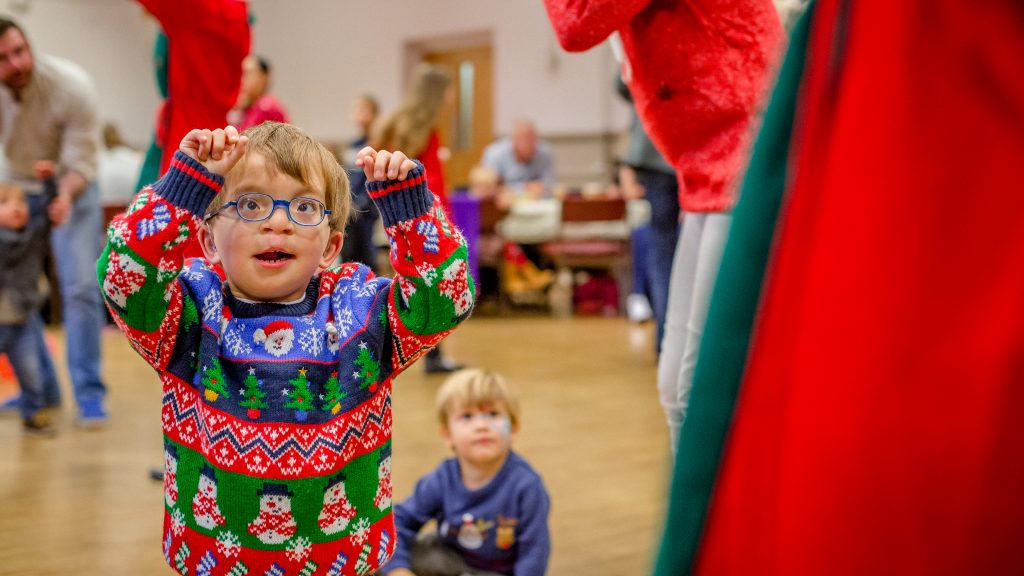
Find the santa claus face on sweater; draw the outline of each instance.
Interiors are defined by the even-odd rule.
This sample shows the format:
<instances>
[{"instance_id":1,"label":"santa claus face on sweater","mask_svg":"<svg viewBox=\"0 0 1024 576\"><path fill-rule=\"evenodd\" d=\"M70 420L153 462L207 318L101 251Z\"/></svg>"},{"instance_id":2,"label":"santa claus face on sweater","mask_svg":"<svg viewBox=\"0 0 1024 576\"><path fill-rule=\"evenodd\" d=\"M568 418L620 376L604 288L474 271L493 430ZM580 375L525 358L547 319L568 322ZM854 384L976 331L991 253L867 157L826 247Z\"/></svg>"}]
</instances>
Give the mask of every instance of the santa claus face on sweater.
<instances>
[{"instance_id":1,"label":"santa claus face on sweater","mask_svg":"<svg viewBox=\"0 0 1024 576\"><path fill-rule=\"evenodd\" d=\"M256 222L242 220L233 206L222 210L198 230L205 258L214 264L221 264L229 286L236 297L257 302L290 302L302 299L313 275L333 263L341 247L342 232L331 230L326 217L318 226L301 226L292 221L283 207L275 206L269 218ZM230 190L224 189L230 200L235 200L243 193L257 192L269 195L276 200L290 201L298 197L310 198L326 203L323 183L316 178L308 185L280 171L260 153L247 153L244 164L240 163L229 176Z\"/></svg>"},{"instance_id":2,"label":"santa claus face on sweater","mask_svg":"<svg viewBox=\"0 0 1024 576\"><path fill-rule=\"evenodd\" d=\"M258 343L262 343L268 353L275 357L279 357L285 355L292 349L294 342L294 330L292 326L284 321L276 321L268 324L265 328L256 330L254 334L254 340Z\"/></svg>"}]
</instances>

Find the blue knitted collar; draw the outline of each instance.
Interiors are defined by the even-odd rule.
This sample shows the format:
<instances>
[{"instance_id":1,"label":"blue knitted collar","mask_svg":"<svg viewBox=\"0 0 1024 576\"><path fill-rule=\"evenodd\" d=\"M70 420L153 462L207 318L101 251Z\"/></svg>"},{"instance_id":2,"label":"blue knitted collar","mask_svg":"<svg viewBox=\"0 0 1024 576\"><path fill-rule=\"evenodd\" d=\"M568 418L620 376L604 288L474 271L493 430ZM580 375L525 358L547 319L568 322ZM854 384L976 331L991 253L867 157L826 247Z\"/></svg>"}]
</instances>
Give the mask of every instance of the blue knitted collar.
<instances>
[{"instance_id":1,"label":"blue knitted collar","mask_svg":"<svg viewBox=\"0 0 1024 576\"><path fill-rule=\"evenodd\" d=\"M234 318L256 318L270 316L301 316L309 314L315 310L319 294L319 276L314 276L307 286L305 296L302 301L291 304L285 304L270 302L262 302L256 303L243 301L233 296L227 283L223 283L224 293L224 301L231 311Z\"/></svg>"}]
</instances>

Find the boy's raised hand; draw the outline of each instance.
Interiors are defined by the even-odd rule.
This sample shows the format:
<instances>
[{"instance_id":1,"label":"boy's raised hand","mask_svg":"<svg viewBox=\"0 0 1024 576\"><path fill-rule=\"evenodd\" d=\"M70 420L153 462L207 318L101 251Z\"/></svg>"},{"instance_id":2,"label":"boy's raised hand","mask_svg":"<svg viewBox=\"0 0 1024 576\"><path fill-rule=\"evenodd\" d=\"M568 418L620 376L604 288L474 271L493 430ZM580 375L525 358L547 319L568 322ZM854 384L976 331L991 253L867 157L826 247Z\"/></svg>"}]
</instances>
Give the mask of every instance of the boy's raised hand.
<instances>
[{"instance_id":1,"label":"boy's raised hand","mask_svg":"<svg viewBox=\"0 0 1024 576\"><path fill-rule=\"evenodd\" d=\"M240 135L235 127L229 125L222 129L192 129L181 141L179 148L185 154L201 163L209 172L224 176L238 161L244 153L248 138Z\"/></svg>"},{"instance_id":2,"label":"boy's raised hand","mask_svg":"<svg viewBox=\"0 0 1024 576\"><path fill-rule=\"evenodd\" d=\"M378 151L367 145L358 152L355 162L356 166L361 167L368 181L397 180L404 180L411 169L415 168L415 163L411 160L401 151L390 152L385 150Z\"/></svg>"}]
</instances>

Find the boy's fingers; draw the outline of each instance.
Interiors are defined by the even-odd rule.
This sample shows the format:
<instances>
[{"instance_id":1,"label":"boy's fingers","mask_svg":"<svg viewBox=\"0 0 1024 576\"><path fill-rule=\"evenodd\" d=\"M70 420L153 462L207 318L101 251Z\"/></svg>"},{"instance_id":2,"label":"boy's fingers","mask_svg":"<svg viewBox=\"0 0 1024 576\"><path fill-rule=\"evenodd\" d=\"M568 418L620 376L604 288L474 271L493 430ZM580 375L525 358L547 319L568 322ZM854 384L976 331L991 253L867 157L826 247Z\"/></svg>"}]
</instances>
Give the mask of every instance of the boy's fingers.
<instances>
[{"instance_id":1,"label":"boy's fingers","mask_svg":"<svg viewBox=\"0 0 1024 576\"><path fill-rule=\"evenodd\" d=\"M410 171L417 165L411 159L406 159L401 165L398 177L399 180L404 180L407 176Z\"/></svg>"},{"instance_id":2,"label":"boy's fingers","mask_svg":"<svg viewBox=\"0 0 1024 576\"><path fill-rule=\"evenodd\" d=\"M376 160L374 166L374 173L373 177L377 179L383 179L386 172L391 157L391 153L387 151L379 151L376 156Z\"/></svg>"},{"instance_id":3,"label":"boy's fingers","mask_svg":"<svg viewBox=\"0 0 1024 576\"><path fill-rule=\"evenodd\" d=\"M367 154L361 153L356 157L355 163L357 166L362 167L372 166L374 161L374 154L365 153Z\"/></svg>"},{"instance_id":4,"label":"boy's fingers","mask_svg":"<svg viewBox=\"0 0 1024 576\"><path fill-rule=\"evenodd\" d=\"M355 162L357 166L364 167L370 162L371 164L376 153L375 149L369 146L364 146L357 154Z\"/></svg>"},{"instance_id":5,"label":"boy's fingers","mask_svg":"<svg viewBox=\"0 0 1024 576\"><path fill-rule=\"evenodd\" d=\"M212 132L212 142L210 155L213 160L218 160L222 159L225 148L226 136L224 130L218 129Z\"/></svg>"},{"instance_id":6,"label":"boy's fingers","mask_svg":"<svg viewBox=\"0 0 1024 576\"><path fill-rule=\"evenodd\" d=\"M407 158L404 153L397 151L392 156L389 163L388 172L388 178L393 179L398 178L402 166Z\"/></svg>"},{"instance_id":7,"label":"boy's fingers","mask_svg":"<svg viewBox=\"0 0 1024 576\"><path fill-rule=\"evenodd\" d=\"M212 138L208 130L201 130L196 136L197 145L196 156L199 161L205 161L209 158L210 142Z\"/></svg>"},{"instance_id":8,"label":"boy's fingers","mask_svg":"<svg viewBox=\"0 0 1024 576\"><path fill-rule=\"evenodd\" d=\"M242 155L244 155L248 139L246 136L237 136L236 132L237 141L228 154L227 159L227 170L230 170L240 159Z\"/></svg>"}]
</instances>

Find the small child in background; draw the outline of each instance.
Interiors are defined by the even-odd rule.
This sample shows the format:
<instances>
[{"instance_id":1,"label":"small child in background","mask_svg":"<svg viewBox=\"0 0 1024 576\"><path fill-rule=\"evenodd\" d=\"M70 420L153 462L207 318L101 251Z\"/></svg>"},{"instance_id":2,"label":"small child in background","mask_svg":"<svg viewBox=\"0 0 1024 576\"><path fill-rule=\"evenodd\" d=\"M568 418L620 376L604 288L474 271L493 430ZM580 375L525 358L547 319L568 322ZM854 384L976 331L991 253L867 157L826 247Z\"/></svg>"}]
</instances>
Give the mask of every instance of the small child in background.
<instances>
[{"instance_id":1,"label":"small child in background","mask_svg":"<svg viewBox=\"0 0 1024 576\"><path fill-rule=\"evenodd\" d=\"M395 507L398 542L395 554L385 569L386 576L433 576L492 575L539 576L545 574L550 552L548 520L550 501L542 480L526 461L511 450L511 443L519 428L519 403L503 377L495 373L477 369L466 369L451 375L439 390L436 402L443 440L456 454L419 480L412 496ZM437 533L418 537L419 530L430 520L437 521Z\"/></svg>"},{"instance_id":2,"label":"small child in background","mask_svg":"<svg viewBox=\"0 0 1024 576\"><path fill-rule=\"evenodd\" d=\"M333 269L351 207L347 176L333 155L300 127L267 121L239 135L235 128L190 131L182 141L166 175L140 192L127 212L113 219L97 272L109 308L134 349L158 371L163 388L162 421L165 447L163 555L180 574L356 575L369 573L388 561L396 542L390 497L391 487L391 388L393 378L440 341L472 312L473 294L465 242L425 183L424 167L399 153L364 147L356 157L389 236L395 278L376 277L368 267L352 263ZM185 258L200 247L203 258Z\"/></svg>"},{"instance_id":3,"label":"small child in background","mask_svg":"<svg viewBox=\"0 0 1024 576\"><path fill-rule=\"evenodd\" d=\"M45 347L37 346L42 328L38 313L48 295L40 284L48 248L48 239L51 227L47 207L56 195L56 186L52 176L53 168L40 167L36 174L44 181L44 194L34 196L31 208L23 187L10 183L0 183L0 352L7 355L21 390L19 409L25 433L36 435L53 435L56 431L49 414L52 402L47 402L44 386L43 365L53 361L40 355L49 354Z\"/></svg>"}]
</instances>

